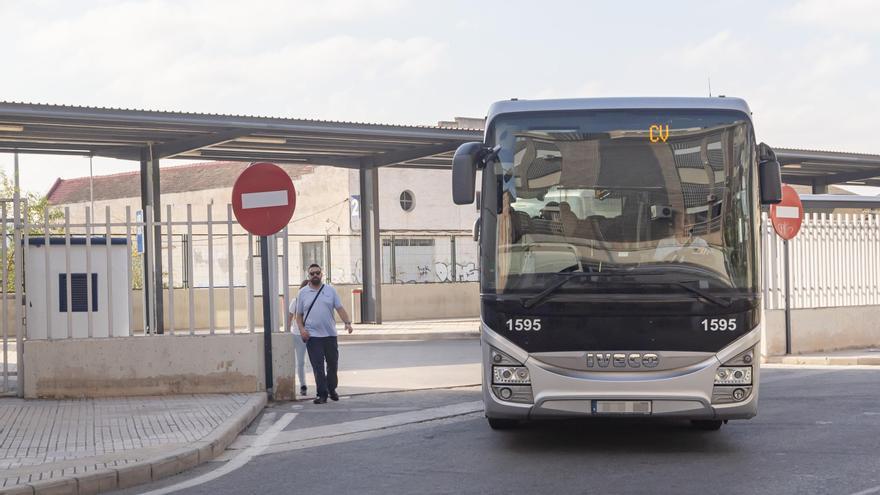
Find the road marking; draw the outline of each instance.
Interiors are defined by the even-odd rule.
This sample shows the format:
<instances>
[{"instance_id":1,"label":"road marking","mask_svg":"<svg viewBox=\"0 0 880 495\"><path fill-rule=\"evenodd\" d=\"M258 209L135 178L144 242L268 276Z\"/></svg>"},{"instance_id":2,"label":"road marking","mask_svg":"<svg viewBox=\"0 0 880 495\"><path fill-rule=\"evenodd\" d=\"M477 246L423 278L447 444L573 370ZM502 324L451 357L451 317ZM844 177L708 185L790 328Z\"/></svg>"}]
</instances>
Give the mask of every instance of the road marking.
<instances>
[{"instance_id":1,"label":"road marking","mask_svg":"<svg viewBox=\"0 0 880 495\"><path fill-rule=\"evenodd\" d=\"M256 436L260 435L266 431L273 425L277 416L277 412L273 411L265 412L256 427L255 431L253 435Z\"/></svg>"},{"instance_id":2,"label":"road marking","mask_svg":"<svg viewBox=\"0 0 880 495\"><path fill-rule=\"evenodd\" d=\"M217 469L192 479L166 487L144 493L143 495L162 495L194 487L221 477L244 466L254 457L261 454L270 444L274 437L278 435L297 415L297 413L285 413L281 418L270 427L262 434L257 437L253 445L231 460L226 464Z\"/></svg>"},{"instance_id":3,"label":"road marking","mask_svg":"<svg viewBox=\"0 0 880 495\"><path fill-rule=\"evenodd\" d=\"M377 412L382 413L403 412L419 410L415 407L403 407L368 407L339 409L335 408L314 408L300 411L303 413L318 413L322 414L331 413L373 413Z\"/></svg>"},{"instance_id":4,"label":"road marking","mask_svg":"<svg viewBox=\"0 0 880 495\"><path fill-rule=\"evenodd\" d=\"M762 376L760 379L760 384L765 384L774 383L780 381L795 379L800 379L833 373L833 370L816 369L818 370L811 370L795 373L780 375L773 373L768 376Z\"/></svg>"},{"instance_id":5,"label":"road marking","mask_svg":"<svg viewBox=\"0 0 880 495\"><path fill-rule=\"evenodd\" d=\"M880 485L868 489L852 494L853 495L868 495L878 493L880 493Z\"/></svg>"},{"instance_id":6,"label":"road marking","mask_svg":"<svg viewBox=\"0 0 880 495\"><path fill-rule=\"evenodd\" d=\"M477 420L483 417L483 411L479 411L460 415L441 418L415 423L409 423L377 430L372 430L331 437L326 437L300 441L271 447L260 455L266 455L331 445L380 437L438 427L469 421Z\"/></svg>"},{"instance_id":7,"label":"road marking","mask_svg":"<svg viewBox=\"0 0 880 495\"><path fill-rule=\"evenodd\" d=\"M285 431L274 437L263 454L269 454L304 448L304 445L313 446L357 439L357 435L383 430L387 430L406 425L430 422L442 419L467 415L483 411L483 401L478 401L468 402L402 413L309 428Z\"/></svg>"},{"instance_id":8,"label":"road marking","mask_svg":"<svg viewBox=\"0 0 880 495\"><path fill-rule=\"evenodd\" d=\"M242 209L262 208L267 207L286 206L288 203L288 194L287 190L280 190L276 191L272 191L245 193L241 195L242 205Z\"/></svg>"}]
</instances>

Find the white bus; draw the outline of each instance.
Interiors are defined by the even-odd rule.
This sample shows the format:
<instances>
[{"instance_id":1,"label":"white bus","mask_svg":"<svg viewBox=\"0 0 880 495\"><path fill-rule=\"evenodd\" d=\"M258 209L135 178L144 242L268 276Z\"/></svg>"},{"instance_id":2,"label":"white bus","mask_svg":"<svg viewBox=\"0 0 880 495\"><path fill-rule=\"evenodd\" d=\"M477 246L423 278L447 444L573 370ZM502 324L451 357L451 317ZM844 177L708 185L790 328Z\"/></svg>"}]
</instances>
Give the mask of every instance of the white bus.
<instances>
[{"instance_id":1,"label":"white bus","mask_svg":"<svg viewBox=\"0 0 880 495\"><path fill-rule=\"evenodd\" d=\"M696 428L716 430L729 419L746 419L756 415L759 383L760 261L758 226L761 205L780 201L780 168L770 147L756 144L749 108L743 100L732 98L610 98L533 101L501 101L489 108L484 143L466 143L457 150L453 162L453 193L456 204L473 203L477 170L482 170L480 229L482 349L485 414L492 429L508 428L528 419L619 416L676 417L691 420Z\"/></svg>"}]
</instances>

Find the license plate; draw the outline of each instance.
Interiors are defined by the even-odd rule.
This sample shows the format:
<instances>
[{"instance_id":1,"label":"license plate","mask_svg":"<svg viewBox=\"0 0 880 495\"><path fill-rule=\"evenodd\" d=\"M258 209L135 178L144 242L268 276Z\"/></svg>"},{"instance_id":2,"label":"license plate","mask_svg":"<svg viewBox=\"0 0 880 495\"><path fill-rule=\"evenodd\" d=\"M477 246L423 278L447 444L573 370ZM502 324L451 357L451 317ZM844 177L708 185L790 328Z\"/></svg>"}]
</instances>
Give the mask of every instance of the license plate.
<instances>
[{"instance_id":1,"label":"license plate","mask_svg":"<svg viewBox=\"0 0 880 495\"><path fill-rule=\"evenodd\" d=\"M603 400L592 400L592 413L606 415L650 415L652 412L652 401L625 401L613 400L609 401Z\"/></svg>"}]
</instances>

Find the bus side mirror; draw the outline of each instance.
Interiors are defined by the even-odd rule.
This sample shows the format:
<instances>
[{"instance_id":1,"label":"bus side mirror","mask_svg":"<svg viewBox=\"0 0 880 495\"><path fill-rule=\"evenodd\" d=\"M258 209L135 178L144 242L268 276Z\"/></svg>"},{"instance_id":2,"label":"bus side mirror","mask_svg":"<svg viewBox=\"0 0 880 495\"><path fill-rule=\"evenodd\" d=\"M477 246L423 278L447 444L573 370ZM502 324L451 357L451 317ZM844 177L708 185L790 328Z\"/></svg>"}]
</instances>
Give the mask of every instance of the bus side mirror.
<instances>
[{"instance_id":1,"label":"bus side mirror","mask_svg":"<svg viewBox=\"0 0 880 495\"><path fill-rule=\"evenodd\" d=\"M454 155L453 160L453 175L452 179L453 191L453 200L455 204L460 205L472 204L475 199L475 188L476 172L479 166L484 150L482 143L476 142L468 142L459 146Z\"/></svg>"},{"instance_id":2,"label":"bus side mirror","mask_svg":"<svg viewBox=\"0 0 880 495\"><path fill-rule=\"evenodd\" d=\"M782 199L781 178L781 168L779 162L775 160L763 161L759 164L759 175L760 197L762 205L779 203Z\"/></svg>"},{"instance_id":3,"label":"bus side mirror","mask_svg":"<svg viewBox=\"0 0 880 495\"><path fill-rule=\"evenodd\" d=\"M759 162L758 169L760 196L761 205L780 203L782 199L781 178L781 167L774 151L770 146L764 143L760 143L757 147L758 158Z\"/></svg>"}]
</instances>

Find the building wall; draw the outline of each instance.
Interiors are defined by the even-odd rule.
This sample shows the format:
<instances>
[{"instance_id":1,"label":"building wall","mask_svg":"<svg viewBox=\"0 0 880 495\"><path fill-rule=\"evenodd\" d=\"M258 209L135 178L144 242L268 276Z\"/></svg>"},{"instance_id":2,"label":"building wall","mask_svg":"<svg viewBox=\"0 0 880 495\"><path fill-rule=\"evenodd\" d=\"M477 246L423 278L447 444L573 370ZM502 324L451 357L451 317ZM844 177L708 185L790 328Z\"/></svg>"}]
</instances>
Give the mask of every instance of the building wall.
<instances>
[{"instance_id":1,"label":"building wall","mask_svg":"<svg viewBox=\"0 0 880 495\"><path fill-rule=\"evenodd\" d=\"M444 230L453 231L471 231L478 216L478 211L475 205L454 205L452 198L452 178L451 170L408 169L386 167L379 169L379 217L381 228L388 231ZM399 196L405 190L411 191L415 199L415 206L411 212L404 211L400 205ZM359 195L359 176L357 171L351 171L349 181L351 195Z\"/></svg>"}]
</instances>

